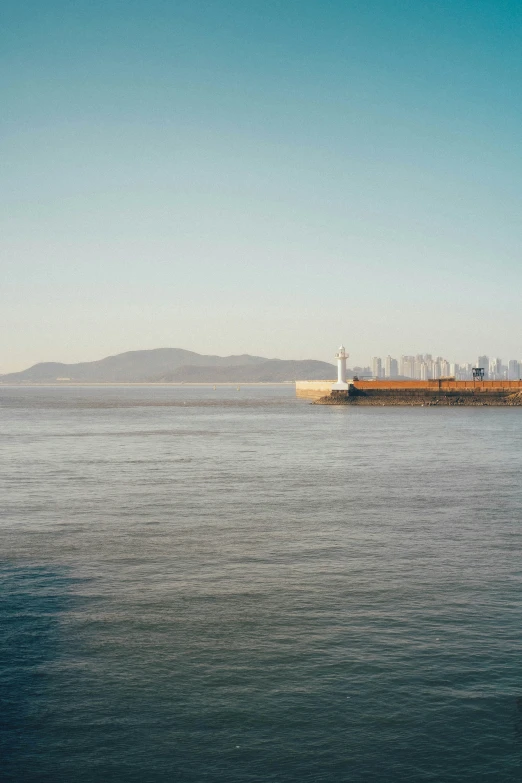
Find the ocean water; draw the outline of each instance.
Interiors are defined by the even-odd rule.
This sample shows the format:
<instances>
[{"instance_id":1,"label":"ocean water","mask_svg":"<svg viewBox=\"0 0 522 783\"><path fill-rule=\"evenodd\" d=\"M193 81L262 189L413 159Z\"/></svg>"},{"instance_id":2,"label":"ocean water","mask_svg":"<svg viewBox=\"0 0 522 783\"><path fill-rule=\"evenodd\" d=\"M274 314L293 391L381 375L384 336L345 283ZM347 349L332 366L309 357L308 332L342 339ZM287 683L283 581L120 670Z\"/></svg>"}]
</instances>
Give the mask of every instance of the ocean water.
<instances>
[{"instance_id":1,"label":"ocean water","mask_svg":"<svg viewBox=\"0 0 522 783\"><path fill-rule=\"evenodd\" d=\"M0 777L1 781L87 783L239 783L374 782L503 783L522 780L522 412L517 409L360 408L320 407L295 399L293 387L101 387L0 389Z\"/></svg>"}]
</instances>

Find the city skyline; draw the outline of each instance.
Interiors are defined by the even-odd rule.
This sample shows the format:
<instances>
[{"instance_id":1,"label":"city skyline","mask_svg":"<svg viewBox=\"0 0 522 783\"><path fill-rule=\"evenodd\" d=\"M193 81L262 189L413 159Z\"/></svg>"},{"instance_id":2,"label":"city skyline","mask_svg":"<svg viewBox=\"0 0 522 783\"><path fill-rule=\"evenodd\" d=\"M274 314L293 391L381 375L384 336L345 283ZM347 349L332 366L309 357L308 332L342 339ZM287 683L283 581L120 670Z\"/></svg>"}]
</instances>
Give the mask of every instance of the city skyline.
<instances>
[{"instance_id":1,"label":"city skyline","mask_svg":"<svg viewBox=\"0 0 522 783\"><path fill-rule=\"evenodd\" d=\"M450 361L442 356L434 357L431 353L419 354L403 354L397 359L388 354L385 358L374 356L370 365L353 367L354 374L358 376L370 376L374 378L409 378L419 380L437 379L447 377L453 377L457 380L472 380L474 369L481 369L485 380L519 380L522 376L522 359L509 359L505 365L500 357L490 357L485 354L479 355L476 361L460 363Z\"/></svg>"}]
</instances>

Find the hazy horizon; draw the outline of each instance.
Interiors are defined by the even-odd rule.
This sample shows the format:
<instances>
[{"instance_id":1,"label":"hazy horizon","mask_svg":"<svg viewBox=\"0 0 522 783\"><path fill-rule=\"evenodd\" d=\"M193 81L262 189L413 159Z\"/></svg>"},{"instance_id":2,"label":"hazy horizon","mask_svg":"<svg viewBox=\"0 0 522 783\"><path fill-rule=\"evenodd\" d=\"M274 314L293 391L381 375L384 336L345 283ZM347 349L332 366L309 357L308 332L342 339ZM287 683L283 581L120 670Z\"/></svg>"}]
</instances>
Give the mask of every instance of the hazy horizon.
<instances>
[{"instance_id":1,"label":"hazy horizon","mask_svg":"<svg viewBox=\"0 0 522 783\"><path fill-rule=\"evenodd\" d=\"M345 342L352 365L364 365L374 356L432 352L462 363L482 354L510 359L522 356L520 187L522 164L519 153L522 5L504 0L438 4L289 0L283 4L193 0L89 4L6 0L0 40L2 56L2 269L0 373L16 372L41 361L86 362L126 351L171 346L219 356L247 353L269 357L331 361L340 341Z\"/></svg>"},{"instance_id":2,"label":"hazy horizon","mask_svg":"<svg viewBox=\"0 0 522 783\"><path fill-rule=\"evenodd\" d=\"M154 349L132 349L114 354L101 355L92 360L80 360L77 362L63 362L58 359L52 359L41 362L36 362L31 365L23 367L18 370L11 370L4 372L0 371L0 375L22 371L29 368L34 365L49 362L68 365L104 359L122 353L133 352L141 350L160 350L171 349L192 350L177 346L159 346ZM264 356L265 359L312 360L325 361L335 366L336 360L332 351L332 357L324 359L312 356L296 357ZM347 363L350 368L359 367L366 367L370 366L374 357L367 357L360 362L355 362L349 354ZM388 355L399 362L402 356L414 356L413 352L404 351L395 355L382 353L375 355L384 361ZM223 358L243 355L236 351L225 354L211 354L201 351L192 351L196 354L206 356L219 356ZM501 356L496 352L487 357L490 359L501 358L503 362L507 364L512 358L521 361L520 357L512 356L514 357ZM479 353L475 356L463 359L455 363L462 365L471 363L475 364ZM452 363L456 361L452 355L441 357ZM432 353L433 360L442 354ZM420 351L419 354L426 355L431 352ZM249 352L244 352L250 355L259 355Z\"/></svg>"}]
</instances>

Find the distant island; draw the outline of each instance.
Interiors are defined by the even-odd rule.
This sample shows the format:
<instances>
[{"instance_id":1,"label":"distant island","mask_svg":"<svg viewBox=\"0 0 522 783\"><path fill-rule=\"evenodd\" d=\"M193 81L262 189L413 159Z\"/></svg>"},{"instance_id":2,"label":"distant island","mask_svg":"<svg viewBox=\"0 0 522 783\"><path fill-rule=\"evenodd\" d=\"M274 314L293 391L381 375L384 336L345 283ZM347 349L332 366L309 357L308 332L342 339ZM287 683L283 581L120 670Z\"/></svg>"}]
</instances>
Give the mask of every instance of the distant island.
<instances>
[{"instance_id":1,"label":"distant island","mask_svg":"<svg viewBox=\"0 0 522 783\"><path fill-rule=\"evenodd\" d=\"M245 354L224 357L200 354L177 348L161 348L149 350L131 351L111 356L95 361L70 364L55 362L38 363L23 371L0 375L0 384L77 383L263 383L291 382L303 377L313 380L334 377L336 370L332 364L315 360L287 360L273 359Z\"/></svg>"}]
</instances>

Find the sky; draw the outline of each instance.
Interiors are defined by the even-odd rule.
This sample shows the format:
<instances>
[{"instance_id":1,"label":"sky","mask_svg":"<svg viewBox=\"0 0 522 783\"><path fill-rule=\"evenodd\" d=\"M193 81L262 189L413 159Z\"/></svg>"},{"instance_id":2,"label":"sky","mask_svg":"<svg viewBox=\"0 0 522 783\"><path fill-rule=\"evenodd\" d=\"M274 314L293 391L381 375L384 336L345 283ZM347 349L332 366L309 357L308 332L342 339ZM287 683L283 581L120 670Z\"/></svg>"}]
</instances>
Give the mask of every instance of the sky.
<instances>
[{"instance_id":1,"label":"sky","mask_svg":"<svg viewBox=\"0 0 522 783\"><path fill-rule=\"evenodd\" d=\"M344 341L353 364L367 364L373 356L430 353L456 361L474 361L478 354L522 359L522 40L522 3L515 0L122 0L3 0L0 21L0 230L0 373L19 370L40 361L87 361L128 350L173 346L216 355L248 353L281 358L332 360L339 343Z\"/></svg>"}]
</instances>

